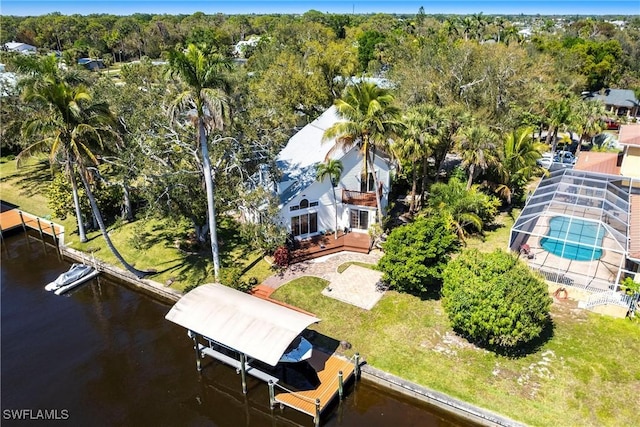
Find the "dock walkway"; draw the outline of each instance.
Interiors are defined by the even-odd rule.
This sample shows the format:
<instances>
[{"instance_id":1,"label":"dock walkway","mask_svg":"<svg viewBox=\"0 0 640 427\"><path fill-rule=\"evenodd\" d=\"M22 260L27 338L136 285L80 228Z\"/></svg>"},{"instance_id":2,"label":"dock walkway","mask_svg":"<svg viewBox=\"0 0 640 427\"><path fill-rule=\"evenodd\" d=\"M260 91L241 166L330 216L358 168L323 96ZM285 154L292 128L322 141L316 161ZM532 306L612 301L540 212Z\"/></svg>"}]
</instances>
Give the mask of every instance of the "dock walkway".
<instances>
[{"instance_id":1,"label":"dock walkway","mask_svg":"<svg viewBox=\"0 0 640 427\"><path fill-rule=\"evenodd\" d=\"M340 387L339 372L342 371L343 382L346 383L349 378L354 374L354 363L335 356L314 349L312 358L308 361L316 370L321 383L314 389L300 391L279 393L275 395L275 401L281 404L307 414L315 418L319 416L339 392ZM318 407L315 403L319 401ZM317 426L318 420L315 421Z\"/></svg>"},{"instance_id":2,"label":"dock walkway","mask_svg":"<svg viewBox=\"0 0 640 427\"><path fill-rule=\"evenodd\" d=\"M64 229L62 226L55 224L51 221L8 206L3 203L1 207L0 216L0 234L20 227L29 228L38 231L43 234L51 236L57 239L63 235Z\"/></svg>"}]
</instances>

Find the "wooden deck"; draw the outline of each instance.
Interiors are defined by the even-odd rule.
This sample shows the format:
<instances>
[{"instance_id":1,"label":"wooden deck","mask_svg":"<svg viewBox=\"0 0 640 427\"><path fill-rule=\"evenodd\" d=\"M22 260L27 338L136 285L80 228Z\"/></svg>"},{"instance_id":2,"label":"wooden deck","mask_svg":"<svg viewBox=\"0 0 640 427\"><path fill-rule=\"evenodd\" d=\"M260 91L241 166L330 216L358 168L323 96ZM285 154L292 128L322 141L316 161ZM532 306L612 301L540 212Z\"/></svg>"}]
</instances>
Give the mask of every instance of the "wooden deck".
<instances>
[{"instance_id":1,"label":"wooden deck","mask_svg":"<svg viewBox=\"0 0 640 427\"><path fill-rule=\"evenodd\" d=\"M36 230L48 235L57 237L65 230L60 226L53 223L52 221L32 215L15 208L10 208L3 204L2 205L2 210L0 214L0 232L8 231L23 226L23 220L24 222L24 226Z\"/></svg>"},{"instance_id":2,"label":"wooden deck","mask_svg":"<svg viewBox=\"0 0 640 427\"><path fill-rule=\"evenodd\" d=\"M370 238L367 233L351 232L344 234L341 230L338 234L338 239L335 239L335 234L317 236L298 242L298 246L291 252L291 263L299 262L343 251L352 251L366 254L370 252Z\"/></svg>"},{"instance_id":3,"label":"wooden deck","mask_svg":"<svg viewBox=\"0 0 640 427\"><path fill-rule=\"evenodd\" d=\"M278 393L275 397L276 402L312 416L316 417L316 399L320 399L320 414L330 404L332 400L338 393L338 375L339 371L343 371L343 381L346 385L347 380L354 374L354 364L350 362L314 349L312 358L308 361L317 371L320 383L316 389L300 391L292 393Z\"/></svg>"}]
</instances>

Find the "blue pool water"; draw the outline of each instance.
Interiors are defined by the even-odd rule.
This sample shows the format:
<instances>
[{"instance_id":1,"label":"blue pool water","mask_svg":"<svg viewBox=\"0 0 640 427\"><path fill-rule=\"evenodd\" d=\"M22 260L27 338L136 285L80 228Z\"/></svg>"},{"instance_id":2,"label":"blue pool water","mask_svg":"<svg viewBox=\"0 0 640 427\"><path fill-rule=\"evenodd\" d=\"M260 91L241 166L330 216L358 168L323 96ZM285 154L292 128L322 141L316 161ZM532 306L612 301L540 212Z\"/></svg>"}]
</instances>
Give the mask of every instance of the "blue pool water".
<instances>
[{"instance_id":1,"label":"blue pool water","mask_svg":"<svg viewBox=\"0 0 640 427\"><path fill-rule=\"evenodd\" d=\"M580 261L591 261L601 258L602 252L601 246L604 235L604 228L600 227L596 223L574 218L558 216L551 218L549 223L550 227L548 234L540 240L541 246L547 251L555 255L568 259Z\"/></svg>"}]
</instances>

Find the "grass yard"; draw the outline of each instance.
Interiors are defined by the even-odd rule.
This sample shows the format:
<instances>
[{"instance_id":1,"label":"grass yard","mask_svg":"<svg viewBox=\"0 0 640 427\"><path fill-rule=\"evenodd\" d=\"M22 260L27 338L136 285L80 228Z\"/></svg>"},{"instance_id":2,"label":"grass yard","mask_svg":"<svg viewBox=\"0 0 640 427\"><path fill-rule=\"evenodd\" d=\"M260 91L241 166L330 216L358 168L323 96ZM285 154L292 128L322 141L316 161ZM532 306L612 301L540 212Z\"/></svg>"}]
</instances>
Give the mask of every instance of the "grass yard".
<instances>
[{"instance_id":1,"label":"grass yard","mask_svg":"<svg viewBox=\"0 0 640 427\"><path fill-rule=\"evenodd\" d=\"M510 212L501 212L495 219L494 224L490 227L490 231L483 236L472 236L467 239L467 244L466 248L472 249L473 248L483 252L492 252L497 249L506 250L509 239L511 228L520 213L520 209L514 209Z\"/></svg>"},{"instance_id":2,"label":"grass yard","mask_svg":"<svg viewBox=\"0 0 640 427\"><path fill-rule=\"evenodd\" d=\"M352 265L356 265L365 268L374 269L377 267L373 264L365 263L363 262L354 261L350 262L346 262L342 264L337 267L337 272L340 273L344 272L348 267Z\"/></svg>"},{"instance_id":3,"label":"grass yard","mask_svg":"<svg viewBox=\"0 0 640 427\"><path fill-rule=\"evenodd\" d=\"M114 244L128 262L142 270L152 269L159 273L147 277L161 283L170 283L173 288L181 290L190 285L213 282L213 266L209 249L193 255L177 249L176 240L184 238L190 230L188 223L176 224L169 221L150 218L137 220L131 223L121 222L109 227L109 234ZM0 163L0 199L18 205L19 209L43 217L49 217L52 213L47 207L47 186L51 179L51 172L47 161L31 161L17 170L15 160L6 160ZM248 243L239 236L238 227L230 218L220 217L219 225L220 260L222 267L242 268L244 281L254 276L260 282L273 273L270 266L259 252L250 249ZM75 217L69 216L64 220L52 219L65 227L65 243L71 247L92 254L100 260L119 266L118 262L108 248L99 231L87 232L88 242L84 243L79 242Z\"/></svg>"},{"instance_id":4,"label":"grass yard","mask_svg":"<svg viewBox=\"0 0 640 427\"><path fill-rule=\"evenodd\" d=\"M631 426L637 418L638 396L640 392L640 367L636 361L640 350L640 322L611 318L576 309L575 302L565 301L553 304L554 336L535 352L522 358L507 358L476 347L453 333L438 300L423 300L410 295L389 291L370 312L323 296L321 292L328 282L318 278L304 277L295 280L278 289L272 297L314 313L324 321L314 326L320 333L338 340L347 340L354 345L347 355L357 351L373 366L425 386L441 391L531 425L544 426Z\"/></svg>"}]
</instances>

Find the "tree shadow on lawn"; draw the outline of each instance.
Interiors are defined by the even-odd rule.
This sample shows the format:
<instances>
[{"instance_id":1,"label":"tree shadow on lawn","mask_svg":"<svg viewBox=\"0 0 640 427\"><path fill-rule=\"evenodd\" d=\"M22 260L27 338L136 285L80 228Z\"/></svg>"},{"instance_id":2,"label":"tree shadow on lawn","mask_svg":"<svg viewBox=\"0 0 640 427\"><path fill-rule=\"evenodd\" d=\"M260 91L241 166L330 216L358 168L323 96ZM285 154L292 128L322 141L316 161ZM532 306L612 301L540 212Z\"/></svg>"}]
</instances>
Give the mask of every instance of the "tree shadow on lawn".
<instances>
[{"instance_id":1,"label":"tree shadow on lawn","mask_svg":"<svg viewBox=\"0 0 640 427\"><path fill-rule=\"evenodd\" d=\"M36 194L42 192L42 187L47 185L53 180L53 175L48 160L41 160L36 163L27 165L18 169L15 174L3 178L2 181L15 180L17 186L27 194Z\"/></svg>"},{"instance_id":2,"label":"tree shadow on lawn","mask_svg":"<svg viewBox=\"0 0 640 427\"><path fill-rule=\"evenodd\" d=\"M487 350L499 355L514 359L518 359L536 353L541 350L542 347L553 338L555 326L553 321L550 317L549 319L539 336L528 342L515 347L504 347L474 340L466 336L463 332L453 329L456 333L477 347Z\"/></svg>"}]
</instances>

